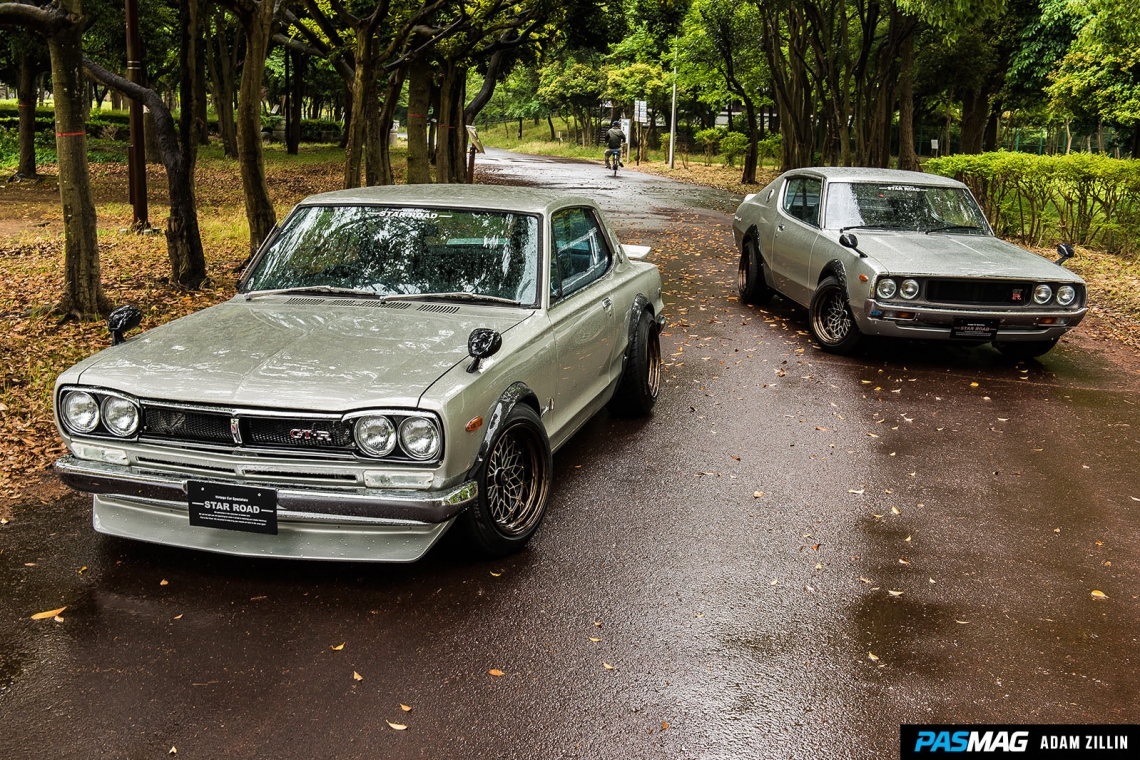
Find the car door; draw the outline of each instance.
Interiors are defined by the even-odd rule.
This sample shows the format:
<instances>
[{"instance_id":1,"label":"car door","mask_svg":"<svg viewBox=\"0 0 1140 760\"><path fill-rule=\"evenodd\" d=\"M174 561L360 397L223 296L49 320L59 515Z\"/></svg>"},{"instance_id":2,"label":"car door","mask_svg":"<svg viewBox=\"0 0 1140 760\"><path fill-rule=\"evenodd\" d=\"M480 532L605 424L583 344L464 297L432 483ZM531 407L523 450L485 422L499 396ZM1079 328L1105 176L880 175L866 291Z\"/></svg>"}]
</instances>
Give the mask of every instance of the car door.
<instances>
[{"instance_id":1,"label":"car door","mask_svg":"<svg viewBox=\"0 0 1140 760\"><path fill-rule=\"evenodd\" d=\"M593 211L583 206L557 210L551 215L550 304L548 314L554 334L557 360L557 376L553 428L560 429L568 425L575 427L600 408L604 391L610 383L610 367L616 340L616 308L609 290L614 254Z\"/></svg>"},{"instance_id":2,"label":"car door","mask_svg":"<svg viewBox=\"0 0 1140 760\"><path fill-rule=\"evenodd\" d=\"M792 176L785 184L780 202L777 225L774 235L773 274L777 281L777 289L794 300L805 305L809 302L814 288L808 277L811 252L819 235L820 209L822 178L808 176Z\"/></svg>"}]
</instances>

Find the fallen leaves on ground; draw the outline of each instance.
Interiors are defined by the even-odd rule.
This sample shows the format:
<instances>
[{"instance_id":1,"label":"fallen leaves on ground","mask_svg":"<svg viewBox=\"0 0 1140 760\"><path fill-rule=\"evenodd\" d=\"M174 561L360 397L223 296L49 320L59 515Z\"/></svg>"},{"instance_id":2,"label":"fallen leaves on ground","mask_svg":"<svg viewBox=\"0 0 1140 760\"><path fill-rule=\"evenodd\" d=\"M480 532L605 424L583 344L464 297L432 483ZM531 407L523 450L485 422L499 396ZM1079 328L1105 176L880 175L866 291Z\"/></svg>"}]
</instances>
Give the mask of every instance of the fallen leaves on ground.
<instances>
[{"instance_id":1,"label":"fallen leaves on ground","mask_svg":"<svg viewBox=\"0 0 1140 760\"><path fill-rule=\"evenodd\" d=\"M1091 596L1096 599L1108 599L1107 595L1103 592L1099 590L1091 590Z\"/></svg>"},{"instance_id":2,"label":"fallen leaves on ground","mask_svg":"<svg viewBox=\"0 0 1140 760\"><path fill-rule=\"evenodd\" d=\"M490 669L488 672L490 676L496 677L500 677L504 675L504 672L498 669Z\"/></svg>"},{"instance_id":3,"label":"fallen leaves on ground","mask_svg":"<svg viewBox=\"0 0 1140 760\"><path fill-rule=\"evenodd\" d=\"M354 671L353 672L352 676L355 681L363 681L363 678L358 672Z\"/></svg>"},{"instance_id":4,"label":"fallen leaves on ground","mask_svg":"<svg viewBox=\"0 0 1140 760\"><path fill-rule=\"evenodd\" d=\"M54 618L60 615L67 607L65 606L56 609L37 613L31 616L31 620L40 620Z\"/></svg>"},{"instance_id":5,"label":"fallen leaves on ground","mask_svg":"<svg viewBox=\"0 0 1140 760\"><path fill-rule=\"evenodd\" d=\"M330 649L333 651L340 651L344 649L346 642L345 642L338 645L330 645Z\"/></svg>"},{"instance_id":6,"label":"fallen leaves on ground","mask_svg":"<svg viewBox=\"0 0 1140 760\"><path fill-rule=\"evenodd\" d=\"M405 724L395 723L391 721L386 720L387 725L394 730L401 731L408 729Z\"/></svg>"}]
</instances>

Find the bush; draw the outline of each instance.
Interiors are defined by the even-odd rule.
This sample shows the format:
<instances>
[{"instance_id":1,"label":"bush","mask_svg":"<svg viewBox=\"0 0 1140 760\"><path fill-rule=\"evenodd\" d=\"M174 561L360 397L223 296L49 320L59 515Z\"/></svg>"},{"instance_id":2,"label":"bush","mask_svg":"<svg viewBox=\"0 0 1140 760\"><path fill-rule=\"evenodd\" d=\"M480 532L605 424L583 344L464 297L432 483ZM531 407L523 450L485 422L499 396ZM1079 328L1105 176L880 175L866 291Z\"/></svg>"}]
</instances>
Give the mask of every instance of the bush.
<instances>
[{"instance_id":1,"label":"bush","mask_svg":"<svg viewBox=\"0 0 1140 760\"><path fill-rule=\"evenodd\" d=\"M736 132L728 132L721 138L719 146L727 166L734 166L736 158L742 155L747 151L748 145L748 137L742 133Z\"/></svg>"},{"instance_id":2,"label":"bush","mask_svg":"<svg viewBox=\"0 0 1140 760\"><path fill-rule=\"evenodd\" d=\"M1029 245L1041 245L1052 238L1087 246L1097 244L1114 253L1140 251L1140 160L1111 158L1100 154L1037 155L1001 151L975 155L955 155L928 160L923 168L934 173L956 178L969 186L999 234L1018 238Z\"/></svg>"},{"instance_id":3,"label":"bush","mask_svg":"<svg viewBox=\"0 0 1140 760\"><path fill-rule=\"evenodd\" d=\"M723 130L715 127L709 129L699 130L694 136L694 141L704 149L705 159L706 166L711 164L711 160L720 142Z\"/></svg>"},{"instance_id":4,"label":"bush","mask_svg":"<svg viewBox=\"0 0 1140 760\"><path fill-rule=\"evenodd\" d=\"M338 143L342 133L342 127L339 121L323 119L302 119L301 124L301 142L308 143Z\"/></svg>"}]
</instances>

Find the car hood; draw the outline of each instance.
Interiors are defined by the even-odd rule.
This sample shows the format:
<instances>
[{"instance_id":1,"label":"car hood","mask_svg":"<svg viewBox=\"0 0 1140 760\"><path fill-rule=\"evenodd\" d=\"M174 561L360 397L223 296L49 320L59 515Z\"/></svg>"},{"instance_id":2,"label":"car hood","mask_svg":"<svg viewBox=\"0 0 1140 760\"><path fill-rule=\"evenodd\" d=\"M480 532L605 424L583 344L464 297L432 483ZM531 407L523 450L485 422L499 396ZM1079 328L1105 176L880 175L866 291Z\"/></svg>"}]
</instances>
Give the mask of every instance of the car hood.
<instances>
[{"instance_id":1,"label":"car hood","mask_svg":"<svg viewBox=\"0 0 1140 760\"><path fill-rule=\"evenodd\" d=\"M1016 279L1081 282L1081 278L1069 271L1036 254L991 236L966 235L947 233L878 233L867 231L858 231L859 250L876 260L891 274L931 275L953 277L991 277Z\"/></svg>"},{"instance_id":2,"label":"car hood","mask_svg":"<svg viewBox=\"0 0 1140 760\"><path fill-rule=\"evenodd\" d=\"M472 329L483 326L503 333L530 315L522 310L477 306L452 307L434 303L411 303L405 308L377 307L375 302L355 301L353 306L331 306L321 300L307 305L286 304L281 300L247 301L240 297L156 328L90 358L82 368L80 383L121 390L145 398L249 407L291 408L318 411L341 411L373 405L415 406L423 392L451 367L468 355L467 340Z\"/></svg>"}]
</instances>

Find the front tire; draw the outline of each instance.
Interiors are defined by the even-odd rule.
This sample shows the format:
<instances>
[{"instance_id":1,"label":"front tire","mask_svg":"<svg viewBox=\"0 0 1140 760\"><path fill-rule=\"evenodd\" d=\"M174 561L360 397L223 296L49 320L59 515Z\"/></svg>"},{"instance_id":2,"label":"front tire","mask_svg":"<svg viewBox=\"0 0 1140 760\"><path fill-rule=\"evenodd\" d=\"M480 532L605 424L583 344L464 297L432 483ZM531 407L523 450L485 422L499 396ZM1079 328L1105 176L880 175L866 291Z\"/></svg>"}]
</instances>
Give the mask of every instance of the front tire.
<instances>
[{"instance_id":1,"label":"front tire","mask_svg":"<svg viewBox=\"0 0 1140 760\"><path fill-rule=\"evenodd\" d=\"M621 416L642 417L650 414L660 390L661 376L661 355L657 323L649 313L643 311L640 316L631 341L627 363L615 394L607 406L611 412Z\"/></svg>"},{"instance_id":2,"label":"front tire","mask_svg":"<svg viewBox=\"0 0 1140 760\"><path fill-rule=\"evenodd\" d=\"M839 355L849 355L855 352L862 341L863 336L851 312L845 287L836 276L829 276L820 282L810 302L809 311L809 329L813 338L818 342L824 351Z\"/></svg>"},{"instance_id":3,"label":"front tire","mask_svg":"<svg viewBox=\"0 0 1140 760\"><path fill-rule=\"evenodd\" d=\"M738 268L738 289L740 301L745 304L766 305L775 293L767 284L764 275L764 264L757 245L753 238L746 238L742 246L741 255Z\"/></svg>"},{"instance_id":4,"label":"front tire","mask_svg":"<svg viewBox=\"0 0 1140 760\"><path fill-rule=\"evenodd\" d=\"M1006 357L1019 360L1025 360L1040 357L1055 347L1059 339L1055 338L1050 340L1038 341L1016 341L1012 342L998 341L993 341L993 346Z\"/></svg>"},{"instance_id":5,"label":"front tire","mask_svg":"<svg viewBox=\"0 0 1140 760\"><path fill-rule=\"evenodd\" d=\"M532 537L543 518L549 497L552 471L552 457L545 429L537 413L527 405L520 404L509 413L488 449L487 456L477 475L479 497L462 516L475 549L487 557L501 557L519 551Z\"/></svg>"}]
</instances>

